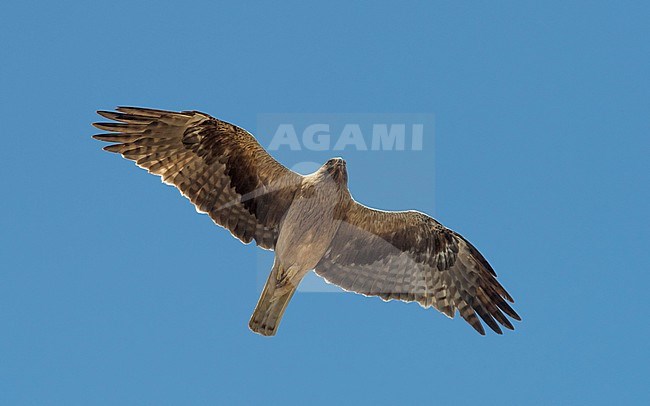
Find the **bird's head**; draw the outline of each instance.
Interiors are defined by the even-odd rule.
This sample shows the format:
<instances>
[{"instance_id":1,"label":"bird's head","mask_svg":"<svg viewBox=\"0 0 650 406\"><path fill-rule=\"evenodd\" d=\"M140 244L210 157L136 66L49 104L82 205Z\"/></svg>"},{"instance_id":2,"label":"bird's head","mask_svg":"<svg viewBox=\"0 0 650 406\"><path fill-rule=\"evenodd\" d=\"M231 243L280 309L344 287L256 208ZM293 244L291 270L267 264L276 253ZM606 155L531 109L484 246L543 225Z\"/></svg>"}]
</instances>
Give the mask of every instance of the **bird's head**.
<instances>
[{"instance_id":1,"label":"bird's head","mask_svg":"<svg viewBox=\"0 0 650 406\"><path fill-rule=\"evenodd\" d=\"M329 159L321 168L321 171L330 176L337 184L342 185L347 185L348 175L347 176L346 163L341 157Z\"/></svg>"}]
</instances>

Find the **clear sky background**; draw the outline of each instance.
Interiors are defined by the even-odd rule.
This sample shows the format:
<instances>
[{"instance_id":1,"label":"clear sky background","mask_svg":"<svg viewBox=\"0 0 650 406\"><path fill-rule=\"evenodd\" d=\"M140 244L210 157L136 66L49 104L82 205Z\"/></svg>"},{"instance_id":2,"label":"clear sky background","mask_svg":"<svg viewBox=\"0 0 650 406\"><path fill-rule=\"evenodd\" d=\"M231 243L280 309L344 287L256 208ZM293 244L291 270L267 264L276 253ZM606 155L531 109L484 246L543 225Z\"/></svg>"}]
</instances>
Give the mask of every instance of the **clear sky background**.
<instances>
[{"instance_id":1,"label":"clear sky background","mask_svg":"<svg viewBox=\"0 0 650 406\"><path fill-rule=\"evenodd\" d=\"M647 2L549 1L451 2L324 2L236 3L21 1L0 4L0 91L2 199L0 214L0 404L104 405L282 403L429 404L648 404L650 324L648 320L650 140L650 7ZM273 152L286 165L338 155L347 157L351 191L360 202L387 209L418 208L465 235L483 251L514 298L524 321L502 336L479 336L461 319L451 320L432 310L350 294L300 293L293 298L277 336L271 339L252 334L246 326L259 295L258 275L270 267L273 254L243 245L194 210L174 189L119 157L102 152L100 143L91 139L96 110L120 105L202 110L256 132L258 115L265 113L434 113L435 143L428 137L422 152ZM271 134L257 134L266 146Z\"/></svg>"}]
</instances>

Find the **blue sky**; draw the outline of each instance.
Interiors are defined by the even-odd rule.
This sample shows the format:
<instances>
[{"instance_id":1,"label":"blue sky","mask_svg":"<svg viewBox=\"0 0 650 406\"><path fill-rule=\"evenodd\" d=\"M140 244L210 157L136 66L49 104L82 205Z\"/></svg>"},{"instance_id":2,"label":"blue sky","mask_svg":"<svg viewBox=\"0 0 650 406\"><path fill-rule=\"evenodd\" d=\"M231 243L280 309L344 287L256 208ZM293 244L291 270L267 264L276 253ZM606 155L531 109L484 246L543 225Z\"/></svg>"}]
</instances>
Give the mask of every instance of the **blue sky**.
<instances>
[{"instance_id":1,"label":"blue sky","mask_svg":"<svg viewBox=\"0 0 650 406\"><path fill-rule=\"evenodd\" d=\"M182 5L177 2L23 2L0 5L0 108L3 144L3 197L0 215L0 398L1 404L244 404L253 402L314 403L577 404L647 404L649 377L648 269L650 113L650 6L645 2L455 2L447 1L356 4L341 2L224 5L213 2ZM523 320L512 333L480 337L465 323L412 304L388 303L351 294L298 293L291 302L278 335L271 340L250 333L246 325L259 295L259 275L271 266L272 255L242 244L199 214L173 189L121 158L102 152L100 143L91 139L94 111L120 105L202 110L256 132L261 114L434 114L435 137L426 138L422 151L273 151L286 166L341 155L347 159L352 193L361 202L386 209L420 209L466 236L485 254L514 298ZM272 135L259 133L261 144L268 145Z\"/></svg>"}]
</instances>

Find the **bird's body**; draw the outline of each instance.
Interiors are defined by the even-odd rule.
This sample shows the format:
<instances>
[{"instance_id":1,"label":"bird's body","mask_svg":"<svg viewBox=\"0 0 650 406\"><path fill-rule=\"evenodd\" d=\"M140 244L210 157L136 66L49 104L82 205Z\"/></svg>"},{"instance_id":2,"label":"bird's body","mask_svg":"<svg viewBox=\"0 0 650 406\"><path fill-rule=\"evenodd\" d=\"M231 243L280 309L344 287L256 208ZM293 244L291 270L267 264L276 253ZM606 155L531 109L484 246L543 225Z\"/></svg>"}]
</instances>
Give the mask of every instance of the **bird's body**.
<instances>
[{"instance_id":1,"label":"bird's body","mask_svg":"<svg viewBox=\"0 0 650 406\"><path fill-rule=\"evenodd\" d=\"M339 158L331 159L313 174L303 176L290 171L272 158L245 130L198 112L175 112L127 107L119 107L117 112L98 112L118 123L95 123L96 127L110 132L94 136L100 140L117 143L104 149L119 153L178 188L196 207L245 243L255 241L260 247L276 251L274 264L249 324L251 330L264 335L274 335L288 303L303 277L311 270L343 289L388 300L416 301L425 308L434 307L451 318L458 311L479 333L484 334L479 317L497 333L501 333L498 323L510 329L514 328L504 313L518 321L520 316L507 304L513 299L497 281L493 269L477 249L460 235L446 228L429 216L415 211L389 212L372 209L357 203L351 196L347 186L346 162Z\"/></svg>"},{"instance_id":2,"label":"bird's body","mask_svg":"<svg viewBox=\"0 0 650 406\"><path fill-rule=\"evenodd\" d=\"M335 171L344 170L345 162L340 159L333 159L317 172L304 177L289 208L280 224L279 233L275 251L275 264L255 312L249 324L252 329L265 335L274 335L286 305L304 276L317 265L324 255L340 226L342 209L348 206L351 198L345 184L337 182L332 175ZM277 306L267 306L278 302Z\"/></svg>"},{"instance_id":3,"label":"bird's body","mask_svg":"<svg viewBox=\"0 0 650 406\"><path fill-rule=\"evenodd\" d=\"M315 268L316 264L320 261L339 227L341 221L340 210L348 204L350 197L346 188L334 181L327 170L321 170L305 177L293 201L280 225L280 231L275 251L276 257L282 264L307 271ZM333 165L344 165L341 160L336 160Z\"/></svg>"}]
</instances>

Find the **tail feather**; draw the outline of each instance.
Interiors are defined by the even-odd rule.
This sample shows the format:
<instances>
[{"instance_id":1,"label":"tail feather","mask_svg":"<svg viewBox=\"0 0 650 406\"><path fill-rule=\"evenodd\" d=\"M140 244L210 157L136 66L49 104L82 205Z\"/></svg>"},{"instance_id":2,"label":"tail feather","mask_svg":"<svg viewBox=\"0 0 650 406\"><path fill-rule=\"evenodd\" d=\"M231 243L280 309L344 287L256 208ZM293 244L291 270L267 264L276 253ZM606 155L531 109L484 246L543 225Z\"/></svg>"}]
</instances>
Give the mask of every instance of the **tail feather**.
<instances>
[{"instance_id":1,"label":"tail feather","mask_svg":"<svg viewBox=\"0 0 650 406\"><path fill-rule=\"evenodd\" d=\"M297 287L290 284L286 285L281 288L276 288L276 272L274 268L264 287L263 291L249 322L249 328L254 332L266 336L271 336L275 335L285 310Z\"/></svg>"}]
</instances>

